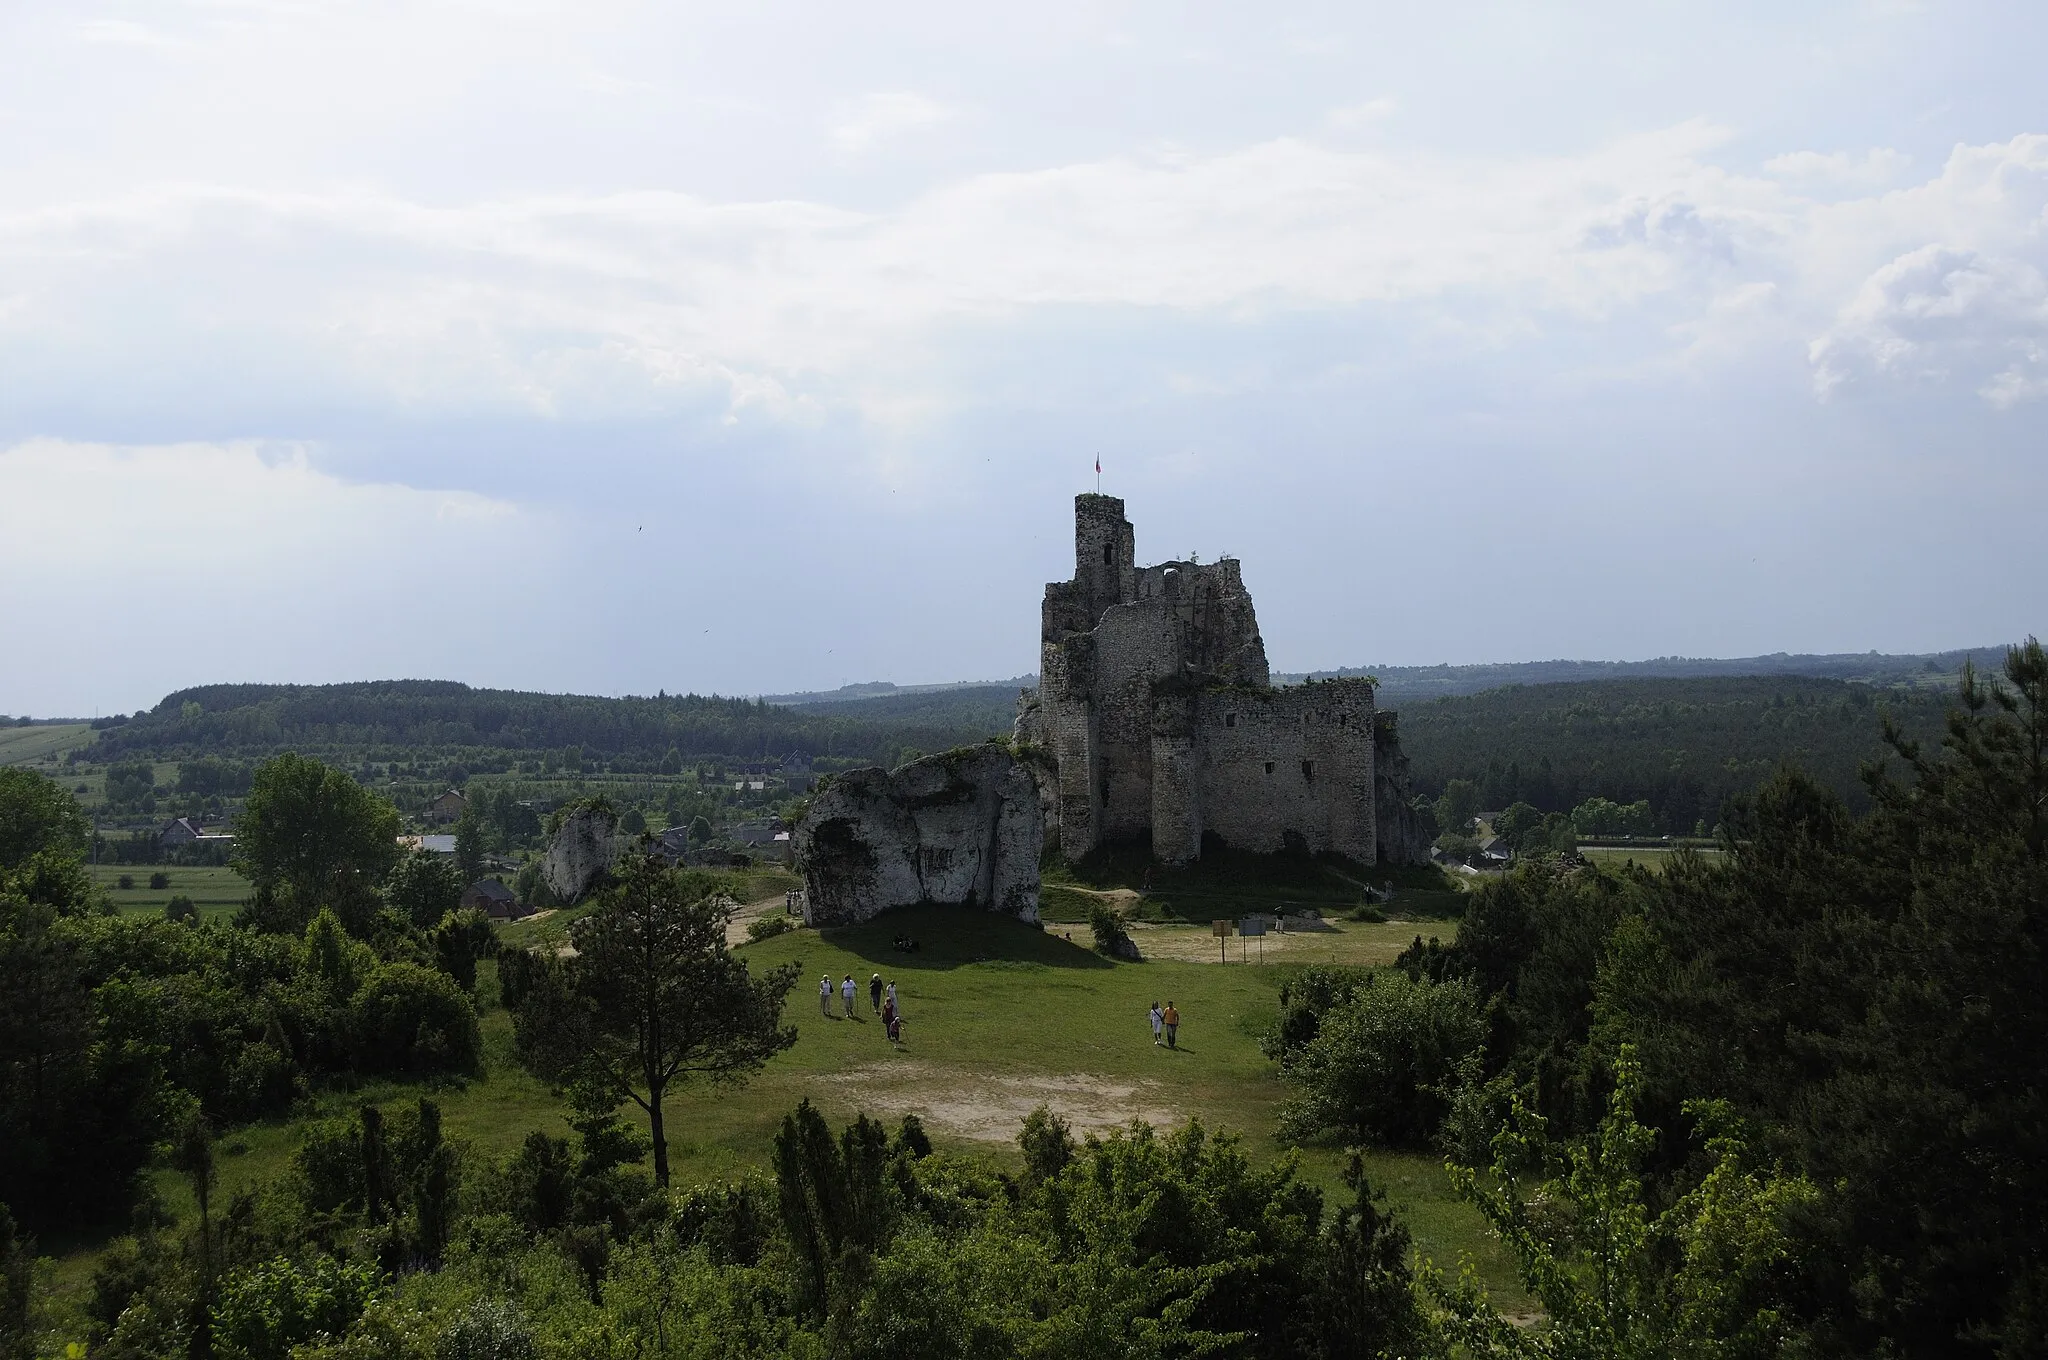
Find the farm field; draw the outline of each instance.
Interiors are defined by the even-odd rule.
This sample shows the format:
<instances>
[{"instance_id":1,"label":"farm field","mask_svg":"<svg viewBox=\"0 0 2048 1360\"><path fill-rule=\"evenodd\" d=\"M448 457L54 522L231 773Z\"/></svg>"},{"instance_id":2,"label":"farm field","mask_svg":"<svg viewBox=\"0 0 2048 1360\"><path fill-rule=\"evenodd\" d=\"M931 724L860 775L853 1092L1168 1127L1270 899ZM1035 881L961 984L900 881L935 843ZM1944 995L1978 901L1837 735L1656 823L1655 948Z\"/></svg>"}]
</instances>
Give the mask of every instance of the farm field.
<instances>
[{"instance_id":1,"label":"farm field","mask_svg":"<svg viewBox=\"0 0 2048 1360\"><path fill-rule=\"evenodd\" d=\"M40 761L53 760L73 748L90 742L95 737L88 723L0 727L0 766L29 765Z\"/></svg>"},{"instance_id":2,"label":"farm field","mask_svg":"<svg viewBox=\"0 0 2048 1360\"><path fill-rule=\"evenodd\" d=\"M96 886L103 888L117 909L124 913L160 912L173 896L183 895L192 898L202 917L233 915L251 891L250 882L228 867L191 867L136 865L96 865L87 867ZM169 886L158 890L147 887L152 873L168 874ZM130 877L136 886L124 890L117 885L123 875Z\"/></svg>"}]
</instances>

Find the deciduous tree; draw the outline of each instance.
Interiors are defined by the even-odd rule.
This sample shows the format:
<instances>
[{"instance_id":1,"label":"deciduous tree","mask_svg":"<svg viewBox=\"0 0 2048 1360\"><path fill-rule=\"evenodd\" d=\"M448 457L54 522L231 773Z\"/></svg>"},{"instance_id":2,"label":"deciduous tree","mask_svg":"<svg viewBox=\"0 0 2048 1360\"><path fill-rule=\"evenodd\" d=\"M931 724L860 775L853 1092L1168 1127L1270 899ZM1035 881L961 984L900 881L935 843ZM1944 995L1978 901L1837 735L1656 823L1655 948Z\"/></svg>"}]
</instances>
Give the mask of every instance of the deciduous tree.
<instances>
[{"instance_id":1,"label":"deciduous tree","mask_svg":"<svg viewBox=\"0 0 2048 1360\"><path fill-rule=\"evenodd\" d=\"M591 913L571 925L575 954L539 969L516 1017L519 1044L529 1063L545 1074L595 1083L640 1106L649 1118L657 1184L670 1180L662 1101L672 1085L699 1076L722 1082L742 1080L796 1041L797 1031L781 1023L782 1005L797 978L797 964L781 966L758 978L725 947L726 905L711 893L716 879L666 868L653 858L636 854Z\"/></svg>"},{"instance_id":2,"label":"deciduous tree","mask_svg":"<svg viewBox=\"0 0 2048 1360\"><path fill-rule=\"evenodd\" d=\"M235 867L282 906L281 918L296 932L322 905L334 907L344 923L359 930L375 909L374 892L399 859L397 811L389 802L365 789L343 771L295 753L285 753L257 767L248 801L236 824Z\"/></svg>"}]
</instances>

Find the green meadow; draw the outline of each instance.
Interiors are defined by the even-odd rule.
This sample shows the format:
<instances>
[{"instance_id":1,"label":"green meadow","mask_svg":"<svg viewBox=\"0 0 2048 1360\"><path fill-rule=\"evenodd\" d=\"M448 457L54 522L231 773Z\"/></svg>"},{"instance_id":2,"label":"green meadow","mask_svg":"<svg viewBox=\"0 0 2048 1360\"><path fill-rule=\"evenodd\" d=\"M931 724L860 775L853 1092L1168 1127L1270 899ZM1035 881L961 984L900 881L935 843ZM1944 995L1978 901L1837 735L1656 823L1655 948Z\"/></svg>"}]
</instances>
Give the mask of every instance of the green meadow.
<instances>
[{"instance_id":1,"label":"green meadow","mask_svg":"<svg viewBox=\"0 0 2048 1360\"><path fill-rule=\"evenodd\" d=\"M893 1121L915 1111L943 1149L1004 1168L1022 1164L1013 1137L1026 1114L1043 1102L1064 1115L1079 1133L1099 1132L1138 1118L1161 1127L1192 1119L1239 1136L1254 1159L1298 1156L1303 1177L1337 1195L1345 1149L1333 1146L1288 1150L1275 1138L1276 1111L1288 1092L1258 1042L1277 1015L1279 987L1296 970L1283 962L1241 963L1233 940L1230 965L1169 959L1114 964L1059 933L959 909L894 911L868 925L824 931L804 929L739 947L754 970L795 963L799 976L785 1011L799 1041L744 1085L686 1087L666 1104L674 1176L680 1186L767 1169L772 1138L784 1114L806 1097L834 1122L864 1111ZM563 1102L516 1063L510 1016L497 1004L495 969L487 964L480 978L486 1066L474 1077L431 1085L378 1083L311 1096L288 1118L223 1131L220 1141L224 1191L283 1175L308 1119L347 1113L362 1101L391 1102L429 1095L440 1104L449 1135L496 1159L509 1155L532 1129L566 1136ZM1449 1185L1440 1158L1425 1152L1380 1150L1367 1153L1369 1173L1409 1224L1418 1251L1452 1271L1468 1256L1503 1304L1522 1299L1511 1262ZM1408 924L1336 927L1318 941L1362 962L1390 958ZM890 1045L868 1002L867 982L876 973L897 984L906 1019L901 1047ZM1178 1049L1154 1047L1145 1016L1154 1000L1174 1002L1183 1017ZM89 1278L92 1252L79 1245L59 1263L59 1283L75 1299ZM157 1186L174 1214L193 1212L182 1181L159 1172ZM858 983L855 1016L844 1019L836 985L850 973ZM1204 933L1188 926L1140 931L1145 943ZM537 930L523 922L500 928L510 939L534 941ZM835 984L830 1016L821 1011L820 978ZM915 953L896 949L898 935L916 939ZM1452 935L1449 923L1435 923L1428 933Z\"/></svg>"},{"instance_id":2,"label":"green meadow","mask_svg":"<svg viewBox=\"0 0 2048 1360\"><path fill-rule=\"evenodd\" d=\"M1661 872L1678 851L1674 848L1634 846L1624 847L1607 847L1581 846L1577 852L1589 862L1611 867L1632 863ZM1718 859L1722 852L1717 848L1688 847L1709 860Z\"/></svg>"},{"instance_id":3,"label":"green meadow","mask_svg":"<svg viewBox=\"0 0 2048 1360\"><path fill-rule=\"evenodd\" d=\"M123 913L161 912L173 896L189 896L203 917L234 914L251 892L249 881L228 867L187 867L152 865L95 865L87 867L96 886L104 889L117 910ZM148 887L152 874L167 874L170 886L156 890ZM125 889L119 886L122 877L129 878L134 886Z\"/></svg>"},{"instance_id":4,"label":"green meadow","mask_svg":"<svg viewBox=\"0 0 2048 1360\"><path fill-rule=\"evenodd\" d=\"M0 767L32 764L44 761L53 761L73 748L92 741L95 735L87 723L0 727Z\"/></svg>"}]
</instances>

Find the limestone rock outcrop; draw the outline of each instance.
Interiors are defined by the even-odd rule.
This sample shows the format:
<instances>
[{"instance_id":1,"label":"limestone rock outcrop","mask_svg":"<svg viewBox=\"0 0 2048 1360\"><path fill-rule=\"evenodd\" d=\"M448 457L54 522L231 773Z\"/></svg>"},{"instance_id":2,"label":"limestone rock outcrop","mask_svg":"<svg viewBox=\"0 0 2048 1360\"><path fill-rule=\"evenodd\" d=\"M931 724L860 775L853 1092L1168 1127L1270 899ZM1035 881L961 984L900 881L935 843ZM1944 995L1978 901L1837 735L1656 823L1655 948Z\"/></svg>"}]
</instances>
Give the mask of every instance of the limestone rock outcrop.
<instances>
[{"instance_id":1,"label":"limestone rock outcrop","mask_svg":"<svg viewBox=\"0 0 2048 1360\"><path fill-rule=\"evenodd\" d=\"M1381 709L1374 714L1374 761L1378 852L1381 862L1399 865L1427 864L1435 836L1434 822L1426 823L1412 805L1413 792L1409 774L1409 761L1399 744L1396 713Z\"/></svg>"},{"instance_id":2,"label":"limestone rock outcrop","mask_svg":"<svg viewBox=\"0 0 2048 1360\"><path fill-rule=\"evenodd\" d=\"M616 858L616 816L606 807L585 805L566 813L549 844L541 865L541 875L555 899L568 906L582 899L610 873Z\"/></svg>"},{"instance_id":3,"label":"limestone rock outcrop","mask_svg":"<svg viewBox=\"0 0 2048 1360\"><path fill-rule=\"evenodd\" d=\"M994 743L923 758L892 771L864 769L837 776L818 793L793 835L796 864L806 883L805 918L810 925L857 924L893 907L929 904L958 905L1005 913L1027 922L1038 921L1039 859L1045 829L1033 767Z\"/></svg>"}]
</instances>

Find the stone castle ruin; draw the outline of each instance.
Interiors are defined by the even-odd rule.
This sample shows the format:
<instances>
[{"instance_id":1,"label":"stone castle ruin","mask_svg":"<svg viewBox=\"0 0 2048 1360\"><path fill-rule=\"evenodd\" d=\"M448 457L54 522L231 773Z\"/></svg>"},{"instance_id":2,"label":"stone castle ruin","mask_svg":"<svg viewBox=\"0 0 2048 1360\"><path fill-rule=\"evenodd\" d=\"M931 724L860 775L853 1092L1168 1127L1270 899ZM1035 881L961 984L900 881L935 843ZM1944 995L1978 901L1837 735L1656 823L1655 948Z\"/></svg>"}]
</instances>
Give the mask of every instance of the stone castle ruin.
<instances>
[{"instance_id":1,"label":"stone castle ruin","mask_svg":"<svg viewBox=\"0 0 2048 1360\"><path fill-rule=\"evenodd\" d=\"M1064 855L1075 860L1101 845L1149 838L1156 859L1182 865L1200 857L1205 840L1252 852L1335 852L1363 865L1426 860L1429 839L1407 804L1406 761L1399 752L1392 714L1376 712L1372 681L1356 677L1274 688L1252 602L1235 559L1135 566L1134 532L1120 499L1085 493L1076 498L1076 565L1074 579L1047 585L1042 610L1040 687L1021 694L1016 738L1049 751L1055 774L1049 819Z\"/></svg>"},{"instance_id":2,"label":"stone castle ruin","mask_svg":"<svg viewBox=\"0 0 2048 1360\"><path fill-rule=\"evenodd\" d=\"M1040 686L1020 694L1014 751L997 743L920 760L895 771L866 770L838 777L822 790L794 834L796 859L807 882L805 919L814 924L850 924L892 907L929 903L970 905L1037 920L1040 850L1052 837L1070 860L1108 844L1148 841L1160 862L1186 865L1213 843L1251 852L1333 852L1363 865L1425 862L1430 836L1408 804L1407 761L1400 753L1392 713L1376 711L1372 681L1357 677L1274 688L1251 600L1234 559L1135 566L1134 531L1119 499L1086 493L1076 498L1076 576L1047 586L1042 610Z\"/></svg>"}]
</instances>

